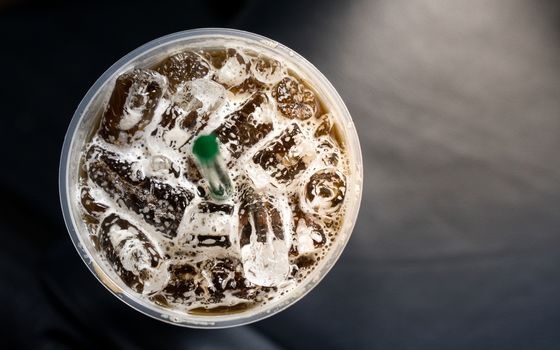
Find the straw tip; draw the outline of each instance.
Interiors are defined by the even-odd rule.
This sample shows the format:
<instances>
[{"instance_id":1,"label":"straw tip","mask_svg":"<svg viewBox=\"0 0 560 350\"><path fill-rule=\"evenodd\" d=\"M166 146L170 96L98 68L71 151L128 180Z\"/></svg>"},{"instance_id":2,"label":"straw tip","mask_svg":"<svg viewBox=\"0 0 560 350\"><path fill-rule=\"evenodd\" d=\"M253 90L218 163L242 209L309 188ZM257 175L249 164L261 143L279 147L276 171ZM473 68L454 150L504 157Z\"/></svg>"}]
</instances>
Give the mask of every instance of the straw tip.
<instances>
[{"instance_id":1,"label":"straw tip","mask_svg":"<svg viewBox=\"0 0 560 350\"><path fill-rule=\"evenodd\" d=\"M207 162L212 160L216 157L219 152L217 137L213 133L208 135L202 135L196 138L193 145L193 152L196 157L202 162Z\"/></svg>"}]
</instances>

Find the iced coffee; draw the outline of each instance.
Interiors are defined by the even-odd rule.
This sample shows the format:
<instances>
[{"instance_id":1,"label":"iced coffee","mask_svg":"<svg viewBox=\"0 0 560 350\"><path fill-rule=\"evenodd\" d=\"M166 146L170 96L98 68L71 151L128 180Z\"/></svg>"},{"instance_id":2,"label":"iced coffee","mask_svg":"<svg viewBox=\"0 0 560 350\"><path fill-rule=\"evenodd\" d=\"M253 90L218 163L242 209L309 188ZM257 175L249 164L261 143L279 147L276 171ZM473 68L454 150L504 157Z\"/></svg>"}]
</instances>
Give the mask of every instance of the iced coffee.
<instances>
[{"instance_id":1,"label":"iced coffee","mask_svg":"<svg viewBox=\"0 0 560 350\"><path fill-rule=\"evenodd\" d=\"M273 56L245 46L225 43L221 46L177 48L144 65L136 65L119 75L108 88L107 97L97 115L97 122L82 146L76 194L80 214L87 227L87 235L104 269L110 270L131 293L154 306L190 314L207 315L244 312L276 301L292 293L328 255L337 242L347 211L348 176L352 170L340 117L332 110L312 82L303 78L294 67ZM231 191L222 197L215 196L193 150L193 144L200 135L213 135L218 143L220 163L230 180Z\"/></svg>"}]
</instances>

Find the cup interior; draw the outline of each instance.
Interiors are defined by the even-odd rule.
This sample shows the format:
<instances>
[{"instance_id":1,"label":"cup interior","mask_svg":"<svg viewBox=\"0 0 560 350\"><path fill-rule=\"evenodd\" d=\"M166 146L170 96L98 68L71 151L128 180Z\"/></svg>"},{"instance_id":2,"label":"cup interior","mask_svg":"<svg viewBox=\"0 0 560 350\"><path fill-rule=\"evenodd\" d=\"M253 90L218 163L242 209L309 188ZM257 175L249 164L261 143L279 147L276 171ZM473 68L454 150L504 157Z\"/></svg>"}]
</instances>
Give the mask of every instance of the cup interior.
<instances>
[{"instance_id":1,"label":"cup interior","mask_svg":"<svg viewBox=\"0 0 560 350\"><path fill-rule=\"evenodd\" d=\"M185 31L159 38L142 46L125 56L108 69L93 85L82 100L73 116L65 138L60 162L59 181L60 198L65 222L71 238L79 254L90 270L103 285L126 304L143 313L156 319L178 325L199 328L223 328L255 322L279 312L297 301L318 284L338 259L351 234L358 214L361 198L363 177L361 152L358 137L351 117L343 101L328 80L309 62L289 48L270 39L251 33L229 29L210 28ZM238 313L219 315L197 315L158 306L143 299L130 290L112 270L101 260L88 236L88 231L83 221L78 207L79 199L78 187L80 159L82 148L94 131L103 107L107 102L117 76L135 67L151 66L170 54L189 48L209 48L231 43L251 49L285 62L304 79L310 82L339 123L345 140L351 166L347 179L346 212L343 226L328 254L296 289L274 302Z\"/></svg>"}]
</instances>

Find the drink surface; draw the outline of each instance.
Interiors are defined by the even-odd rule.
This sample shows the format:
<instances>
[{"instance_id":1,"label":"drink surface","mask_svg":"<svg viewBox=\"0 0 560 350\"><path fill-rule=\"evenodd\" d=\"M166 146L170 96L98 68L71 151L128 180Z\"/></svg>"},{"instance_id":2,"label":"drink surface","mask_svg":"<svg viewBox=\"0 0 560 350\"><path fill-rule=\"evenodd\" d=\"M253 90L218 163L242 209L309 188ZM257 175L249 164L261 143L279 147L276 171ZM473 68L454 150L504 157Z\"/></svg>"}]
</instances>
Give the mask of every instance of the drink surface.
<instances>
[{"instance_id":1,"label":"drink surface","mask_svg":"<svg viewBox=\"0 0 560 350\"><path fill-rule=\"evenodd\" d=\"M346 192L349 163L344 141L337 119L313 88L312 82L303 81L292 67L255 51L239 47L218 47L182 51L163 58L156 65L136 67L118 77L105 107L100 113L98 126L83 148L78 195L83 219L87 224L89 236L102 260L135 294L157 305L196 314L212 314L238 312L281 299L295 289L328 254L340 231L346 210ZM231 178L234 188L233 194L225 200L217 200L211 196L207 180L201 176L198 163L191 150L197 135L214 133L220 142L220 162Z\"/></svg>"}]
</instances>

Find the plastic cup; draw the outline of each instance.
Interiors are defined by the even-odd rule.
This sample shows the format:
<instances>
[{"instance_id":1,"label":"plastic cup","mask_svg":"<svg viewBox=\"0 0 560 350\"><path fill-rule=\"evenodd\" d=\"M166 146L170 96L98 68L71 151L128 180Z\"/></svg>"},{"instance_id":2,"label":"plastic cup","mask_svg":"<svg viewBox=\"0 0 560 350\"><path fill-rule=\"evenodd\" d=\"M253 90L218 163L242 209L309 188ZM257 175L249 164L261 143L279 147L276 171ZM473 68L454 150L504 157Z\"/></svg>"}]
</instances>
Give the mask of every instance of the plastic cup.
<instances>
[{"instance_id":1,"label":"plastic cup","mask_svg":"<svg viewBox=\"0 0 560 350\"><path fill-rule=\"evenodd\" d=\"M251 323L273 315L285 309L299 300L318 284L336 262L347 243L357 218L361 199L363 177L361 152L358 137L351 117L343 101L330 83L311 63L289 48L270 39L251 33L237 30L216 28L209 28L183 31L165 36L152 41L134 50L112 65L93 85L82 100L74 114L64 140L59 171L59 187L61 203L64 219L71 238L79 254L89 269L104 286L118 298L131 307L153 318L177 325L198 328L223 328ZM197 48L222 46L225 44L233 44L260 52L285 63L311 84L333 115L341 130L345 140L351 166L347 175L346 214L341 230L326 256L310 274L293 290L275 301L240 312L220 315L212 314L208 315L190 314L184 311L161 307L148 301L127 287L108 265L103 263L88 236L88 231L82 218L78 206L80 202L78 193L79 163L82 147L94 130L100 114L109 97L117 77L135 66L148 66L156 63L169 55L190 47Z\"/></svg>"}]
</instances>

